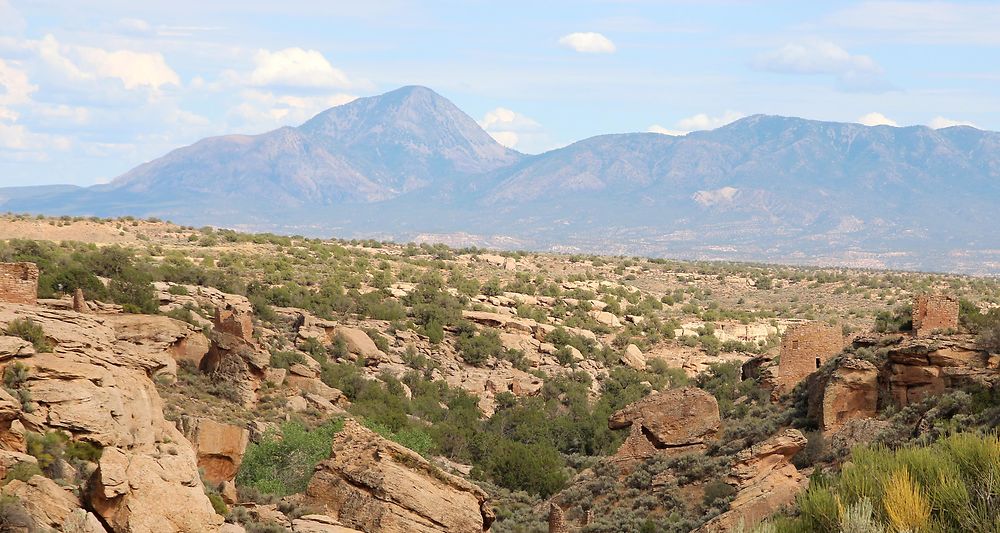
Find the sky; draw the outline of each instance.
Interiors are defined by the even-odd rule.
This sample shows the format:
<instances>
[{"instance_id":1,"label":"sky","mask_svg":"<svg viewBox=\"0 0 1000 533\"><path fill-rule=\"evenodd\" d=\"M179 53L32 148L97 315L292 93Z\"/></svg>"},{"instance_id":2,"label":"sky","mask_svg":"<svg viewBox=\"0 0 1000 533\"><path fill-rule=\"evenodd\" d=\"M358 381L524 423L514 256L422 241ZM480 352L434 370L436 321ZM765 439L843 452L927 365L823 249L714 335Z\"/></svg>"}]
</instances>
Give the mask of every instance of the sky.
<instances>
[{"instance_id":1,"label":"sky","mask_svg":"<svg viewBox=\"0 0 1000 533\"><path fill-rule=\"evenodd\" d=\"M474 0L423 2L401 0L329 1L184 0L158 1L93 0L86 2L0 0L0 186L104 183L142 163L205 137L230 133L260 133L286 125L297 125L326 108L407 85L426 85L454 102L500 142L526 153L541 153L597 134L644 131L674 135L718 127L748 115L762 113L875 125L944 127L959 124L1000 131L1000 2L883 2L560 0L491 2Z\"/></svg>"}]
</instances>

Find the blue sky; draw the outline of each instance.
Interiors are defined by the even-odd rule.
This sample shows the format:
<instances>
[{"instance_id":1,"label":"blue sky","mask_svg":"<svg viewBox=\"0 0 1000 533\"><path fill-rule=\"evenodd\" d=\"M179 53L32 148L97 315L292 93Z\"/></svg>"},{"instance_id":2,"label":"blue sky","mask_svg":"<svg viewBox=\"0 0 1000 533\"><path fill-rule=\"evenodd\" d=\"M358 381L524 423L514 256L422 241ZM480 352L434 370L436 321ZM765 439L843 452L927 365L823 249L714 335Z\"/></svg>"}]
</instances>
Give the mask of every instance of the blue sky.
<instances>
[{"instance_id":1,"label":"blue sky","mask_svg":"<svg viewBox=\"0 0 1000 533\"><path fill-rule=\"evenodd\" d=\"M526 153L537 153L602 133L648 131L675 134L716 127L746 115L761 113L874 124L944 126L961 123L1000 131L1000 3L990 2L570 1L335 1L175 0L168 2L105 0L78 2L0 0L0 186L63 183L86 185L107 181L143 162L207 136L229 133L259 133L284 125L296 125L327 107L409 84L427 85L455 102L500 141Z\"/></svg>"}]
</instances>

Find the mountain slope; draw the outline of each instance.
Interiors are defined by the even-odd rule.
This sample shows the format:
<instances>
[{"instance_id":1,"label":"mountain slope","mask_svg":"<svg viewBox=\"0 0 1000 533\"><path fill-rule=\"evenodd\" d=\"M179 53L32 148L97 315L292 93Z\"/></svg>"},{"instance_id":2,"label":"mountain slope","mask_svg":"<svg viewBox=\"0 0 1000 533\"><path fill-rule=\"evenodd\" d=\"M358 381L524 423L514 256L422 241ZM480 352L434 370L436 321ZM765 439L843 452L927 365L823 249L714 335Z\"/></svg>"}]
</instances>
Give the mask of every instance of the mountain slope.
<instances>
[{"instance_id":1,"label":"mountain slope","mask_svg":"<svg viewBox=\"0 0 1000 533\"><path fill-rule=\"evenodd\" d=\"M118 178L102 189L114 193L214 196L218 200L266 201L266 207L293 207L309 205L327 205L342 201L381 201L430 184L437 178L456 178L486 172L518 161L523 156L498 144L471 119L443 97L424 87L405 87L379 96L363 98L321 113L298 128L287 127L256 136L234 135L209 138L140 166Z\"/></svg>"},{"instance_id":2,"label":"mountain slope","mask_svg":"<svg viewBox=\"0 0 1000 533\"><path fill-rule=\"evenodd\" d=\"M500 146L469 117L446 99L424 87L407 87L326 110L304 124L254 136L232 135L206 139L140 166L106 185L87 188L0 189L0 209L55 214L156 216L194 225L206 224L314 235L440 240L451 243L573 251L929 269L1000 272L1000 235L992 231L995 207L1000 204L1000 134L967 127L944 128L869 126L760 115L748 117L721 128L678 137L649 133L602 135L536 156L527 156Z\"/></svg>"}]
</instances>

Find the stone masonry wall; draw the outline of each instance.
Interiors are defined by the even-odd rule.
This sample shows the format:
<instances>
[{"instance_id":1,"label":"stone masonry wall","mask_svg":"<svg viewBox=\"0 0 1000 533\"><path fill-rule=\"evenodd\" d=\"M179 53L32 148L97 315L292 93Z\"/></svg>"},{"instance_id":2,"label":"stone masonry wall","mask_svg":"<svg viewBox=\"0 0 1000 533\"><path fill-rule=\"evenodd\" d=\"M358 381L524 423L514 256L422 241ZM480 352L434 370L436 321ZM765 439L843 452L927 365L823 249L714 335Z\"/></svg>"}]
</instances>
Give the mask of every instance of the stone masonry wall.
<instances>
[{"instance_id":1,"label":"stone masonry wall","mask_svg":"<svg viewBox=\"0 0 1000 533\"><path fill-rule=\"evenodd\" d=\"M790 327L785 331L782 340L774 394L779 395L789 392L800 382L815 371L831 357L841 352L845 345L845 340L840 328L818 322L810 322Z\"/></svg>"},{"instance_id":2,"label":"stone masonry wall","mask_svg":"<svg viewBox=\"0 0 1000 533\"><path fill-rule=\"evenodd\" d=\"M958 300L951 296L922 294L917 296L912 314L913 330L917 337L928 336L936 330L957 330L958 326L959 306Z\"/></svg>"},{"instance_id":3,"label":"stone masonry wall","mask_svg":"<svg viewBox=\"0 0 1000 533\"><path fill-rule=\"evenodd\" d=\"M563 510L555 504L551 502L548 520L548 533L570 533L571 529L567 523Z\"/></svg>"},{"instance_id":4,"label":"stone masonry wall","mask_svg":"<svg viewBox=\"0 0 1000 533\"><path fill-rule=\"evenodd\" d=\"M39 271L35 263L0 263L0 302L35 305L37 302L37 295Z\"/></svg>"}]
</instances>

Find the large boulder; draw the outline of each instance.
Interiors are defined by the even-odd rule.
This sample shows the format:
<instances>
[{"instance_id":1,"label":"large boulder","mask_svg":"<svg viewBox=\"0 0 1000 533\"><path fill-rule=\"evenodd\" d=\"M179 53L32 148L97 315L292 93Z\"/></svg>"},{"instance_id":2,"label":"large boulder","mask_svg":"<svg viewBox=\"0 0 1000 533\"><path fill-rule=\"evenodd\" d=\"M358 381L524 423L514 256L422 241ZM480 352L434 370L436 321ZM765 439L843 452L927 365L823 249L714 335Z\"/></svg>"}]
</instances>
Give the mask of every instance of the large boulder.
<instances>
[{"instance_id":1,"label":"large boulder","mask_svg":"<svg viewBox=\"0 0 1000 533\"><path fill-rule=\"evenodd\" d=\"M621 362L630 367L637 370L645 370L646 366L646 359L640 349L634 344L629 344L625 349L621 358Z\"/></svg>"},{"instance_id":2,"label":"large boulder","mask_svg":"<svg viewBox=\"0 0 1000 533\"><path fill-rule=\"evenodd\" d=\"M175 429L175 441L171 443L159 443L146 453L105 447L90 486L89 503L114 533L144 533L148 532L193 533L217 530L224 518L217 515L204 493L194 454L184 437Z\"/></svg>"},{"instance_id":3,"label":"large boulder","mask_svg":"<svg viewBox=\"0 0 1000 533\"><path fill-rule=\"evenodd\" d=\"M181 430L191 442L196 454L198 467L202 469L204 479L210 483L217 484L234 479L249 441L249 431L242 427L221 423L210 419L184 416L181 420Z\"/></svg>"},{"instance_id":4,"label":"large boulder","mask_svg":"<svg viewBox=\"0 0 1000 533\"><path fill-rule=\"evenodd\" d=\"M807 478L800 473L789 460L806 445L806 438L798 430L788 429L761 443L740 452L726 482L738 490L730 505L729 510L717 516L698 529L695 533L720 533L732 531L741 524L750 528L783 507L792 503L807 483Z\"/></svg>"},{"instance_id":5,"label":"large boulder","mask_svg":"<svg viewBox=\"0 0 1000 533\"><path fill-rule=\"evenodd\" d=\"M318 465L306 493L308 502L345 526L367 532L400 533L404 532L427 533L442 531L467 532L487 531L495 516L487 504L487 494L475 485L442 471L411 450L383 438L352 420L347 420L344 428L333 440L331 458Z\"/></svg>"},{"instance_id":6,"label":"large boulder","mask_svg":"<svg viewBox=\"0 0 1000 533\"><path fill-rule=\"evenodd\" d=\"M16 498L23 505L35 527L32 531L49 531L51 527L61 531L67 530L64 526L78 522L81 514L85 518L83 524L90 522L92 528L94 523L86 519L88 513L81 508L81 503L78 497L69 490L62 487L52 480L36 474L26 481L13 480L2 488L2 495ZM82 530L104 533L105 529L98 524L99 529Z\"/></svg>"},{"instance_id":7,"label":"large boulder","mask_svg":"<svg viewBox=\"0 0 1000 533\"><path fill-rule=\"evenodd\" d=\"M609 428L614 429L633 428L623 448L630 453L629 458L643 458L630 451L641 450L659 450L676 453L703 449L707 441L715 437L720 428L721 420L717 401L714 396L697 387L687 387L655 393L626 407L612 415L609 420ZM635 442L641 439L646 442Z\"/></svg>"},{"instance_id":8,"label":"large boulder","mask_svg":"<svg viewBox=\"0 0 1000 533\"><path fill-rule=\"evenodd\" d=\"M845 358L831 371L824 375L818 375L810 381L808 410L811 417L819 422L821 429L826 432L836 431L851 420L875 417L877 413L878 401L878 368L870 362L854 358Z\"/></svg>"},{"instance_id":9,"label":"large boulder","mask_svg":"<svg viewBox=\"0 0 1000 533\"><path fill-rule=\"evenodd\" d=\"M338 336L343 339L350 353L366 358L376 360L380 360L384 355L378 348L375 343L364 330L357 328L345 326L338 326L335 330L334 336Z\"/></svg>"}]
</instances>

